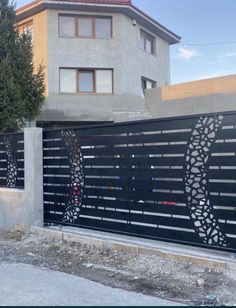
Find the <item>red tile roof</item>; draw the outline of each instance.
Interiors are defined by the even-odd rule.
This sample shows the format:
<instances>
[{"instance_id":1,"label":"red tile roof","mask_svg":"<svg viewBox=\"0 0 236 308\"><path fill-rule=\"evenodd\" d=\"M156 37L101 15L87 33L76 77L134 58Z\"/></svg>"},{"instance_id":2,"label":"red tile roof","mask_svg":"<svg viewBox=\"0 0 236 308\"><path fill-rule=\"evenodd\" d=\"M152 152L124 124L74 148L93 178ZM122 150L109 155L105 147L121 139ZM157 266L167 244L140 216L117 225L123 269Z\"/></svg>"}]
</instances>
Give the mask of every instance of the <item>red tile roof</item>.
<instances>
[{"instance_id":1,"label":"red tile roof","mask_svg":"<svg viewBox=\"0 0 236 308\"><path fill-rule=\"evenodd\" d=\"M85 3L90 4L88 3L95 4L108 4L125 5L132 5L132 0L63 0L63 2L75 2L79 4L80 3ZM60 0L52 0L55 1L62 1Z\"/></svg>"},{"instance_id":2,"label":"red tile roof","mask_svg":"<svg viewBox=\"0 0 236 308\"><path fill-rule=\"evenodd\" d=\"M109 5L122 6L122 5L126 6L137 13L142 15L144 19L146 17L149 21L153 23L164 32L164 36L160 36L165 39L169 42L173 44L179 42L181 38L171 31L166 28L144 12L134 5L132 4L132 0L33 0L33 1L21 7L16 10L16 15L20 16L18 15L24 14L24 11L30 10L31 8L39 6L40 4L56 2L63 3L64 5L68 3L80 4Z\"/></svg>"},{"instance_id":3,"label":"red tile roof","mask_svg":"<svg viewBox=\"0 0 236 308\"><path fill-rule=\"evenodd\" d=\"M92 3L107 4L132 4L132 0L78 0L75 2L84 3Z\"/></svg>"}]
</instances>

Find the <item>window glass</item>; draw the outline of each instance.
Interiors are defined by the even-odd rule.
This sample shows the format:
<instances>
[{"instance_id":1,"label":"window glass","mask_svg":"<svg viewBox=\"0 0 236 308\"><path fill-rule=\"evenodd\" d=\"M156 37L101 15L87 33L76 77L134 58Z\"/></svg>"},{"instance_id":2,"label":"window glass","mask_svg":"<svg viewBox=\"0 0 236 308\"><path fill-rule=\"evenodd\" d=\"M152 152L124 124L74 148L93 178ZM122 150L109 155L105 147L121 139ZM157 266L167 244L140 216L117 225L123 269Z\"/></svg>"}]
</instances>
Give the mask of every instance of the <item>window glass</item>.
<instances>
[{"instance_id":1,"label":"window glass","mask_svg":"<svg viewBox=\"0 0 236 308\"><path fill-rule=\"evenodd\" d=\"M155 50L154 46L155 40L155 38L150 34L142 30L140 32L140 48L144 50L149 53L154 54Z\"/></svg>"},{"instance_id":2,"label":"window glass","mask_svg":"<svg viewBox=\"0 0 236 308\"><path fill-rule=\"evenodd\" d=\"M76 93L76 70L74 69L60 69L60 92L67 93Z\"/></svg>"},{"instance_id":3,"label":"window glass","mask_svg":"<svg viewBox=\"0 0 236 308\"><path fill-rule=\"evenodd\" d=\"M96 92L99 93L112 93L112 70L97 70L96 73Z\"/></svg>"},{"instance_id":4,"label":"window glass","mask_svg":"<svg viewBox=\"0 0 236 308\"><path fill-rule=\"evenodd\" d=\"M79 71L79 92L94 92L94 75L93 71Z\"/></svg>"},{"instance_id":5,"label":"window glass","mask_svg":"<svg viewBox=\"0 0 236 308\"><path fill-rule=\"evenodd\" d=\"M111 38L111 19L105 18L96 18L95 21L95 36L98 38Z\"/></svg>"},{"instance_id":6,"label":"window glass","mask_svg":"<svg viewBox=\"0 0 236 308\"><path fill-rule=\"evenodd\" d=\"M153 53L154 48L153 43L154 42L153 37L147 34L146 37L146 51L150 53Z\"/></svg>"},{"instance_id":7,"label":"window glass","mask_svg":"<svg viewBox=\"0 0 236 308\"><path fill-rule=\"evenodd\" d=\"M146 80L146 89L150 89L154 87L154 82L152 81Z\"/></svg>"},{"instance_id":8,"label":"window glass","mask_svg":"<svg viewBox=\"0 0 236 308\"><path fill-rule=\"evenodd\" d=\"M59 35L63 37L74 37L75 35L75 19L74 17L64 16L59 16Z\"/></svg>"},{"instance_id":9,"label":"window glass","mask_svg":"<svg viewBox=\"0 0 236 308\"><path fill-rule=\"evenodd\" d=\"M142 31L141 30L140 37L140 48L144 50L145 50L145 33Z\"/></svg>"},{"instance_id":10,"label":"window glass","mask_svg":"<svg viewBox=\"0 0 236 308\"><path fill-rule=\"evenodd\" d=\"M92 37L93 35L93 26L92 19L90 18L78 18L78 35L84 37Z\"/></svg>"},{"instance_id":11,"label":"window glass","mask_svg":"<svg viewBox=\"0 0 236 308\"><path fill-rule=\"evenodd\" d=\"M145 90L153 88L156 86L156 82L152 80L142 77L141 79L141 83L143 92L143 96L145 94Z\"/></svg>"}]
</instances>

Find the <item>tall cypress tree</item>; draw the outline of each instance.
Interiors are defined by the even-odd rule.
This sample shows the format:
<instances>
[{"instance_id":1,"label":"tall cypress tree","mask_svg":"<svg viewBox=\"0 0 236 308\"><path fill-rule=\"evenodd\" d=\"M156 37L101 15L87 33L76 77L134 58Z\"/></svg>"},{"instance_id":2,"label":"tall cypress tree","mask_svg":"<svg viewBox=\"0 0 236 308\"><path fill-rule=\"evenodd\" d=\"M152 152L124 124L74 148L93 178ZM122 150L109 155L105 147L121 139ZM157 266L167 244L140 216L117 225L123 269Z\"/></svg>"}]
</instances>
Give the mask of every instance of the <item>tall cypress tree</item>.
<instances>
[{"instance_id":1,"label":"tall cypress tree","mask_svg":"<svg viewBox=\"0 0 236 308\"><path fill-rule=\"evenodd\" d=\"M24 125L25 121L34 119L40 112L45 97L44 95L45 89L43 69L41 65L36 72L33 63L33 54L32 50L31 37L28 33L24 34L20 34L16 28L15 7L9 0L0 0L0 132L6 132L19 131Z\"/></svg>"}]
</instances>

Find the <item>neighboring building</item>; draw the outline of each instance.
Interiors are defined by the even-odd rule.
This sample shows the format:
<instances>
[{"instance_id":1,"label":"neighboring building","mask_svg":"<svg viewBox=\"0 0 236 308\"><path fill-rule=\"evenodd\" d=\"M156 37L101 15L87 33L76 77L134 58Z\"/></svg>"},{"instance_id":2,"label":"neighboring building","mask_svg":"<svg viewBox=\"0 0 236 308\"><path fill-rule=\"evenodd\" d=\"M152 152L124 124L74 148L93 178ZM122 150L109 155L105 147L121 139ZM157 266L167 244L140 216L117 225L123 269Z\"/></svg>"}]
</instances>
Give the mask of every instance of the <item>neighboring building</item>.
<instances>
[{"instance_id":1,"label":"neighboring building","mask_svg":"<svg viewBox=\"0 0 236 308\"><path fill-rule=\"evenodd\" d=\"M189 82L160 87L155 89L148 90L146 93L146 105L149 112L156 118L199 114L232 111L236 111L236 75L226 76Z\"/></svg>"},{"instance_id":2,"label":"neighboring building","mask_svg":"<svg viewBox=\"0 0 236 308\"><path fill-rule=\"evenodd\" d=\"M181 38L141 11L128 0L37 0L17 10L17 20L20 31L28 31L32 32L35 67L42 63L45 68L47 95L45 106L41 115L37 120L37 124L46 127L52 126L75 125L83 123L130 120L149 117L145 107L144 93L145 89L170 84L170 70L169 45L178 43Z\"/></svg>"}]
</instances>

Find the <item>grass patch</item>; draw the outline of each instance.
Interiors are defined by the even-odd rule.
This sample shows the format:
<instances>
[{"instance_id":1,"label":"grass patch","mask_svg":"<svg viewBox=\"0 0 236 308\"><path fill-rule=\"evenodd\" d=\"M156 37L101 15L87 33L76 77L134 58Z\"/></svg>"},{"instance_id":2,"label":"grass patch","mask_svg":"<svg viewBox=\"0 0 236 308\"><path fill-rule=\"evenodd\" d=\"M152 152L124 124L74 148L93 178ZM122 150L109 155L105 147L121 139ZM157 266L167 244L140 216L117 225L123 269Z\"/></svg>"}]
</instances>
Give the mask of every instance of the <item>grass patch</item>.
<instances>
[{"instance_id":1,"label":"grass patch","mask_svg":"<svg viewBox=\"0 0 236 308\"><path fill-rule=\"evenodd\" d=\"M0 230L0 237L1 237L6 240L21 241L22 241L24 234L24 232L16 230Z\"/></svg>"}]
</instances>

